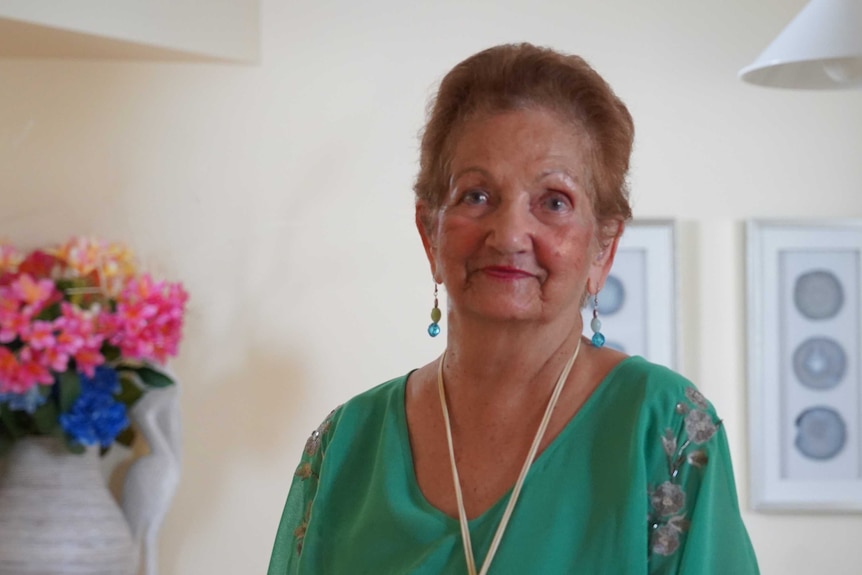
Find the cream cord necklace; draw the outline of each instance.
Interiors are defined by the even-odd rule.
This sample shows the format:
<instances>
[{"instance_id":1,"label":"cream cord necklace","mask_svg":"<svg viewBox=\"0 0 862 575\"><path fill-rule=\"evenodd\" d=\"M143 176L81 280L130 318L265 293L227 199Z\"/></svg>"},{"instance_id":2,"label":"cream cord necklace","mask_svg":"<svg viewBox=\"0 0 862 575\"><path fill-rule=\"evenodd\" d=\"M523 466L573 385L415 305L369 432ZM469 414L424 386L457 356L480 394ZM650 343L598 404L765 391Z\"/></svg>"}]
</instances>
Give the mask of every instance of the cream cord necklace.
<instances>
[{"instance_id":1,"label":"cream cord necklace","mask_svg":"<svg viewBox=\"0 0 862 575\"><path fill-rule=\"evenodd\" d=\"M578 343L575 350L558 379L530 449L514 487L487 554L479 575L486 575L497 550L518 498L528 471L535 457L548 425L552 413L562 391L569 373L578 355L582 340L578 337ZM450 422L443 380L443 365L446 353L445 349L438 362L438 389L447 436L448 446L463 542L467 565L468 575L477 575L476 567L458 472L455 459Z\"/></svg>"}]
</instances>

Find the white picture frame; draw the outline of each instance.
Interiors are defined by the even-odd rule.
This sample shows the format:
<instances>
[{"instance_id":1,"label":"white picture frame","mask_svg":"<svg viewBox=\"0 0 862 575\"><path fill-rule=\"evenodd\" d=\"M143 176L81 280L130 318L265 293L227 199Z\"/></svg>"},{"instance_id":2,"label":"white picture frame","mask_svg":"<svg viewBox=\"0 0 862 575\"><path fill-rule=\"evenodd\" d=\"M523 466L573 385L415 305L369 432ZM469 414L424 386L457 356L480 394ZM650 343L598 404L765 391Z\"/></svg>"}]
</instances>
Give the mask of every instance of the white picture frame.
<instances>
[{"instance_id":1,"label":"white picture frame","mask_svg":"<svg viewBox=\"0 0 862 575\"><path fill-rule=\"evenodd\" d=\"M862 342L862 220L796 221L751 220L746 224L748 368L751 503L755 511L862 511L862 434L860 430L862 407L862 373L860 365Z\"/></svg>"},{"instance_id":2,"label":"white picture frame","mask_svg":"<svg viewBox=\"0 0 862 575\"><path fill-rule=\"evenodd\" d=\"M673 220L644 219L630 222L621 237L613 266L602 290L598 295L598 310L606 345L620 350L630 355L639 355L650 361L677 370L678 354L676 247L676 227ZM587 301L582 311L585 337L591 338L593 334L590 328L594 306L592 301Z\"/></svg>"}]
</instances>

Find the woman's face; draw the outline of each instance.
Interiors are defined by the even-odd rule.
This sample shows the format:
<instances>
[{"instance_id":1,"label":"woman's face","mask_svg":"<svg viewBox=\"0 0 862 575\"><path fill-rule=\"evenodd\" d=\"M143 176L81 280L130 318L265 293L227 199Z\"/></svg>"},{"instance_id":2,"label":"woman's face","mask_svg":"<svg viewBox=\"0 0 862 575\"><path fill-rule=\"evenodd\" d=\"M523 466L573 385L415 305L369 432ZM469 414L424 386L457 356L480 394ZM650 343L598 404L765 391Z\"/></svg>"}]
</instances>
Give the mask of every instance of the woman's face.
<instances>
[{"instance_id":1,"label":"woman's face","mask_svg":"<svg viewBox=\"0 0 862 575\"><path fill-rule=\"evenodd\" d=\"M581 301L589 280L592 292L602 285L612 262L616 244L616 237L602 249L597 238L597 225L587 190L588 146L573 125L554 113L543 109L527 109L476 117L463 126L453 151L450 185L439 212L426 213L427 206L417 206L417 222L436 281L445 283L451 313L488 320L550 321L563 315L579 320ZM429 222L427 230L422 221Z\"/></svg>"}]
</instances>

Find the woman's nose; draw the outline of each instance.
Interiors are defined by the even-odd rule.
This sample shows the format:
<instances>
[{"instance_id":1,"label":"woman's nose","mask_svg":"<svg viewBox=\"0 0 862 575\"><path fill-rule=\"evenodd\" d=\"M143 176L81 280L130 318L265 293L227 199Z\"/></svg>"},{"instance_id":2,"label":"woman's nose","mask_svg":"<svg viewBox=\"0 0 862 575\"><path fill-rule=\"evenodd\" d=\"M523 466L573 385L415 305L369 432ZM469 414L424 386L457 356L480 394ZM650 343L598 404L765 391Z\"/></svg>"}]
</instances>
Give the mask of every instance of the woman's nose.
<instances>
[{"instance_id":1,"label":"woman's nose","mask_svg":"<svg viewBox=\"0 0 862 575\"><path fill-rule=\"evenodd\" d=\"M504 202L497 206L487 220L488 224L486 243L501 253L516 253L527 249L531 246L533 218L528 205L523 202Z\"/></svg>"}]
</instances>

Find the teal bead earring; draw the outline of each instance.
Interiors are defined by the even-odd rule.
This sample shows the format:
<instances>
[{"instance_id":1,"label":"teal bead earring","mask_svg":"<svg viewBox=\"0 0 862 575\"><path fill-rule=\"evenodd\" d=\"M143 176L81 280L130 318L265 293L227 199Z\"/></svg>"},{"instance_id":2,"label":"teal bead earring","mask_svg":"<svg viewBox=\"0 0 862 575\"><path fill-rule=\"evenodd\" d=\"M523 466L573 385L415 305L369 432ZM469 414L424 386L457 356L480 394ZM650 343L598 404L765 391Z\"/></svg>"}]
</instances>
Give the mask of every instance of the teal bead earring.
<instances>
[{"instance_id":1,"label":"teal bead earring","mask_svg":"<svg viewBox=\"0 0 862 575\"><path fill-rule=\"evenodd\" d=\"M605 337L601 332L602 324L598 317L598 293L597 291L593 298L593 316L590 325L592 331L594 332L591 341L594 347L602 347L605 343Z\"/></svg>"},{"instance_id":2,"label":"teal bead earring","mask_svg":"<svg viewBox=\"0 0 862 575\"><path fill-rule=\"evenodd\" d=\"M441 330L439 322L442 317L442 313L438 306L438 287L435 281L434 288L434 305L431 312L432 323L428 326L428 333L431 337L435 337L439 335Z\"/></svg>"}]
</instances>

